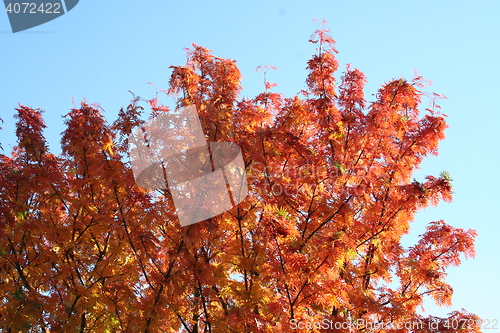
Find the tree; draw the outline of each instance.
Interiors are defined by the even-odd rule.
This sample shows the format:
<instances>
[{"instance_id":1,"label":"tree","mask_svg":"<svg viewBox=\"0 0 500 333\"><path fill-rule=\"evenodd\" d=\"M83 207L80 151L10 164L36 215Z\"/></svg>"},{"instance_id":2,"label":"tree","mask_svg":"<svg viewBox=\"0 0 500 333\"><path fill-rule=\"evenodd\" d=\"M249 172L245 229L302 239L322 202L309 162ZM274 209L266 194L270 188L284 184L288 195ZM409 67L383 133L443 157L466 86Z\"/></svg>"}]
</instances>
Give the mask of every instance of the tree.
<instances>
[{"instance_id":1,"label":"tree","mask_svg":"<svg viewBox=\"0 0 500 333\"><path fill-rule=\"evenodd\" d=\"M400 238L407 233L417 211L452 198L451 179L447 171L419 182L411 177L425 156L436 153L447 125L437 106L420 113L424 79L418 75L411 81L397 78L381 86L374 102L366 103L363 93L366 77L358 70L347 67L337 88L334 76L338 68L333 40L323 26L309 41L319 46L308 64L307 89L290 98L271 91L273 85L266 81L264 92L252 99L239 99L240 73L234 61L213 56L210 50L193 44L186 66L174 66L167 93L176 97L178 106L196 105L207 140L238 143L244 153L250 193L242 203L222 215L185 227L180 227L169 190L148 191L136 186L127 156L127 137L133 128L143 123L139 96L109 125L96 106L84 103L67 114L60 157L50 153L42 132L45 127L40 110L20 105L16 110L18 143L11 156L0 155L0 327L6 332L314 332L434 332L479 332L480 318L463 310L450 313L449 318L421 317L416 311L428 294L440 305L450 306L453 289L445 281L447 266L460 264L461 256L474 257L475 231L455 228L440 221L431 222L417 244L405 249ZM155 98L148 101L155 116L170 111Z\"/></svg>"}]
</instances>

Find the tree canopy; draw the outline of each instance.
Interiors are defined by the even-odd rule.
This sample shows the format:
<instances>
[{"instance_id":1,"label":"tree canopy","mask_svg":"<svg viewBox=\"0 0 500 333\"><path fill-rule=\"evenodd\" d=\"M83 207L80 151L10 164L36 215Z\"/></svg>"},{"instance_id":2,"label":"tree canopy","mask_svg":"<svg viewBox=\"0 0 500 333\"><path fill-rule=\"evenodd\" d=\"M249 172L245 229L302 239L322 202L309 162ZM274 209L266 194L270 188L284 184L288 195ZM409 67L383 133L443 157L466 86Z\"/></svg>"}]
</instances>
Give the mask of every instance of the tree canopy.
<instances>
[{"instance_id":1,"label":"tree canopy","mask_svg":"<svg viewBox=\"0 0 500 333\"><path fill-rule=\"evenodd\" d=\"M446 268L459 265L462 257L474 257L475 231L456 228L441 220L430 222L417 243L407 249L400 244L418 210L452 199L452 179L446 171L417 182L412 175L426 156L436 155L447 125L438 105L421 110L425 80L417 75L413 80L395 79L382 85L372 102L366 101L363 93L366 77L362 72L347 65L337 86L337 51L326 27L315 32L310 41L318 47L308 63L307 89L290 98L274 91L274 84L266 81L265 91L254 98L239 98L241 75L234 60L215 57L209 49L195 45L189 50L185 66L173 66L167 94L176 98L178 106L196 105L207 141L237 143L243 153L249 186L249 195L233 209L203 222L181 228L168 188L151 192L136 185L127 155L127 138L133 128L144 123L142 100L138 97L120 111L117 120L109 124L96 106L83 103L65 115L66 130L62 134L62 153L58 156L51 153L43 135L44 123L41 110L21 105L17 109L17 145L10 156L0 154L0 328L6 332L419 332L479 332L480 318L463 310L451 312L448 318L424 317L417 312L427 294L439 305L450 307L453 289L446 281ZM154 117L171 110L154 98L147 101Z\"/></svg>"}]
</instances>

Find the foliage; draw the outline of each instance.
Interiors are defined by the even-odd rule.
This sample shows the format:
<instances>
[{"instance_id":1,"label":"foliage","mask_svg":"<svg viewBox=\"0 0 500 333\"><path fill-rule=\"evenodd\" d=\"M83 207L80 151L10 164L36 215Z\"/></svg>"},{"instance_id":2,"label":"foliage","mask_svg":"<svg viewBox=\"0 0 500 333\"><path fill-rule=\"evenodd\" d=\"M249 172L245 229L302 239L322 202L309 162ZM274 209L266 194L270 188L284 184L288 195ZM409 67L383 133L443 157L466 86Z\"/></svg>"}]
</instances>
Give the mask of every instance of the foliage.
<instances>
[{"instance_id":1,"label":"foliage","mask_svg":"<svg viewBox=\"0 0 500 333\"><path fill-rule=\"evenodd\" d=\"M333 40L324 27L310 39L319 48L308 64L307 90L289 98L271 91L274 85L265 80L265 91L252 99L238 99L241 76L235 61L214 57L208 49L195 45L189 50L187 65L173 67L168 93L178 98L178 106L195 104L208 140L234 142L242 148L251 192L240 205L214 218L181 229L168 189L149 193L136 185L127 159L127 137L133 127L141 124L142 109L136 96L114 123L109 125L96 107L83 103L65 116L67 127L62 136L62 155L51 154L42 133L45 127L41 111L24 106L17 107L17 145L11 156L0 155L0 326L4 332L279 332L301 331L430 332L429 325L438 321L442 332L479 332L479 318L464 311L451 313L449 318L423 318L416 312L428 294L440 305L450 306L453 289L445 281L447 267L460 264L461 255L473 257L475 231L455 228L441 221L431 222L417 244L405 250L400 238L407 233L417 211L452 198L451 178L447 172L426 178L422 183L411 178L424 157L435 154L447 126L444 116L434 109L419 114L424 78L417 76L411 81L395 79L381 86L374 102L368 103L362 94L366 78L361 71L347 67L337 88L334 75L338 68ZM155 115L170 111L155 98L149 101ZM448 319L462 320L462 327L445 327ZM424 329L408 328L405 323L425 323Z\"/></svg>"}]
</instances>

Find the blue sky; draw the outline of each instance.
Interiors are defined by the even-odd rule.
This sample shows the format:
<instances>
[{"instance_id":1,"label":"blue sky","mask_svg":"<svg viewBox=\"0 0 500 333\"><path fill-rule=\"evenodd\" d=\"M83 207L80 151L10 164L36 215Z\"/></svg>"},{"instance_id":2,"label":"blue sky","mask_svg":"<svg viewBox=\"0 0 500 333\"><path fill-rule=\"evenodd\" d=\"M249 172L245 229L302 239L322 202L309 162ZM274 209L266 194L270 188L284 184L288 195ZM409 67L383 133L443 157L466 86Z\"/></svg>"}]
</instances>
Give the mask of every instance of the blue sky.
<instances>
[{"instance_id":1,"label":"blue sky","mask_svg":"<svg viewBox=\"0 0 500 333\"><path fill-rule=\"evenodd\" d=\"M64 130L62 116L83 99L100 104L110 121L114 120L119 109L127 105L131 97L129 90L144 98L152 98L156 92L147 82L152 82L159 88L167 88L171 65L185 64L185 48L195 43L213 50L216 56L236 59L243 76L243 96L254 96L263 90L263 73L254 71L257 66L271 64L279 69L268 73L268 80L278 84L277 89L289 97L305 87L306 64L315 47L307 41L318 25L312 21L313 17L326 19L339 49L338 59L342 70L348 62L368 75L366 96L369 100L381 84L395 77L412 78L414 69L434 83L429 89L447 96L441 103L449 124L446 140L441 144L439 157L427 158L415 177L420 180L427 174L437 175L447 169L454 180L454 201L419 213L405 244L411 245L424 230L427 222L442 219L456 227L476 229L479 234L476 245L477 257L449 270L448 280L455 289L453 308L438 308L428 301L425 308L429 314L444 316L448 311L464 308L488 320L500 319L499 256L498 237L500 233L498 193L500 178L494 174L498 167L500 108L497 103L500 49L500 2L494 1L313 1L192 1L188 2L151 0L96 1L82 0L73 10L58 19L26 31L12 34L6 13L0 13L0 115L5 121L0 132L0 142L8 153L15 142L13 113L18 103L44 109L48 127L45 133L53 152L59 152L60 133ZM172 100L163 97L164 104L173 105Z\"/></svg>"}]
</instances>

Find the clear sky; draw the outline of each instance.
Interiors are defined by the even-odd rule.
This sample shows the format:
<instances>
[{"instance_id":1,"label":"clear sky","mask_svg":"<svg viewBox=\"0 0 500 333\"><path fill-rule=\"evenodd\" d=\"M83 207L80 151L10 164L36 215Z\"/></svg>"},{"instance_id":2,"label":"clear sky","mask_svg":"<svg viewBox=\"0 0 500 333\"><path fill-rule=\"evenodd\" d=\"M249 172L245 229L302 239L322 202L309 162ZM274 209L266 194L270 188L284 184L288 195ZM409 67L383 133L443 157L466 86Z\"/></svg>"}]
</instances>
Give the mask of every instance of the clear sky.
<instances>
[{"instance_id":1,"label":"clear sky","mask_svg":"<svg viewBox=\"0 0 500 333\"><path fill-rule=\"evenodd\" d=\"M257 66L271 64L279 69L268 73L268 80L278 84L277 90L290 96L305 87L306 64L315 47L307 42L311 34L319 26L312 21L313 17L327 20L333 38L337 40L338 58L342 70L348 62L368 76L367 99L371 99L379 86L392 78L413 78L413 69L434 82L430 90L448 96L441 104L450 126L438 157L428 158L416 176L419 181L426 175L436 175L447 169L454 180L454 201L419 213L409 236L405 237L405 245L411 245L424 230L427 222L443 219L452 226L477 229L476 259L464 261L460 267L450 269L448 280L455 290L452 308L438 308L429 301L426 305L427 314L443 316L452 310L464 308L488 320L500 319L500 298L499 201L500 178L495 173L499 166L499 138L500 108L495 101L499 94L498 81L500 77L500 1L384 1L353 0L337 1L217 1L126 0L118 1L80 0L79 4L66 15L33 29L12 34L6 12L0 12L0 115L5 121L0 132L0 142L8 153L15 142L13 114L18 103L43 109L48 127L45 133L53 152L59 152L60 133L64 130L62 116L84 99L100 104L109 120L113 122L119 109L129 103L131 96L128 90L144 98L153 98L156 90L147 82L152 82L159 88L167 88L171 65L185 64L185 48L194 43L212 49L216 56L235 59L243 75L243 96L253 97L263 89L263 73L254 71ZM163 97L164 104L173 105L172 100Z\"/></svg>"}]
</instances>

